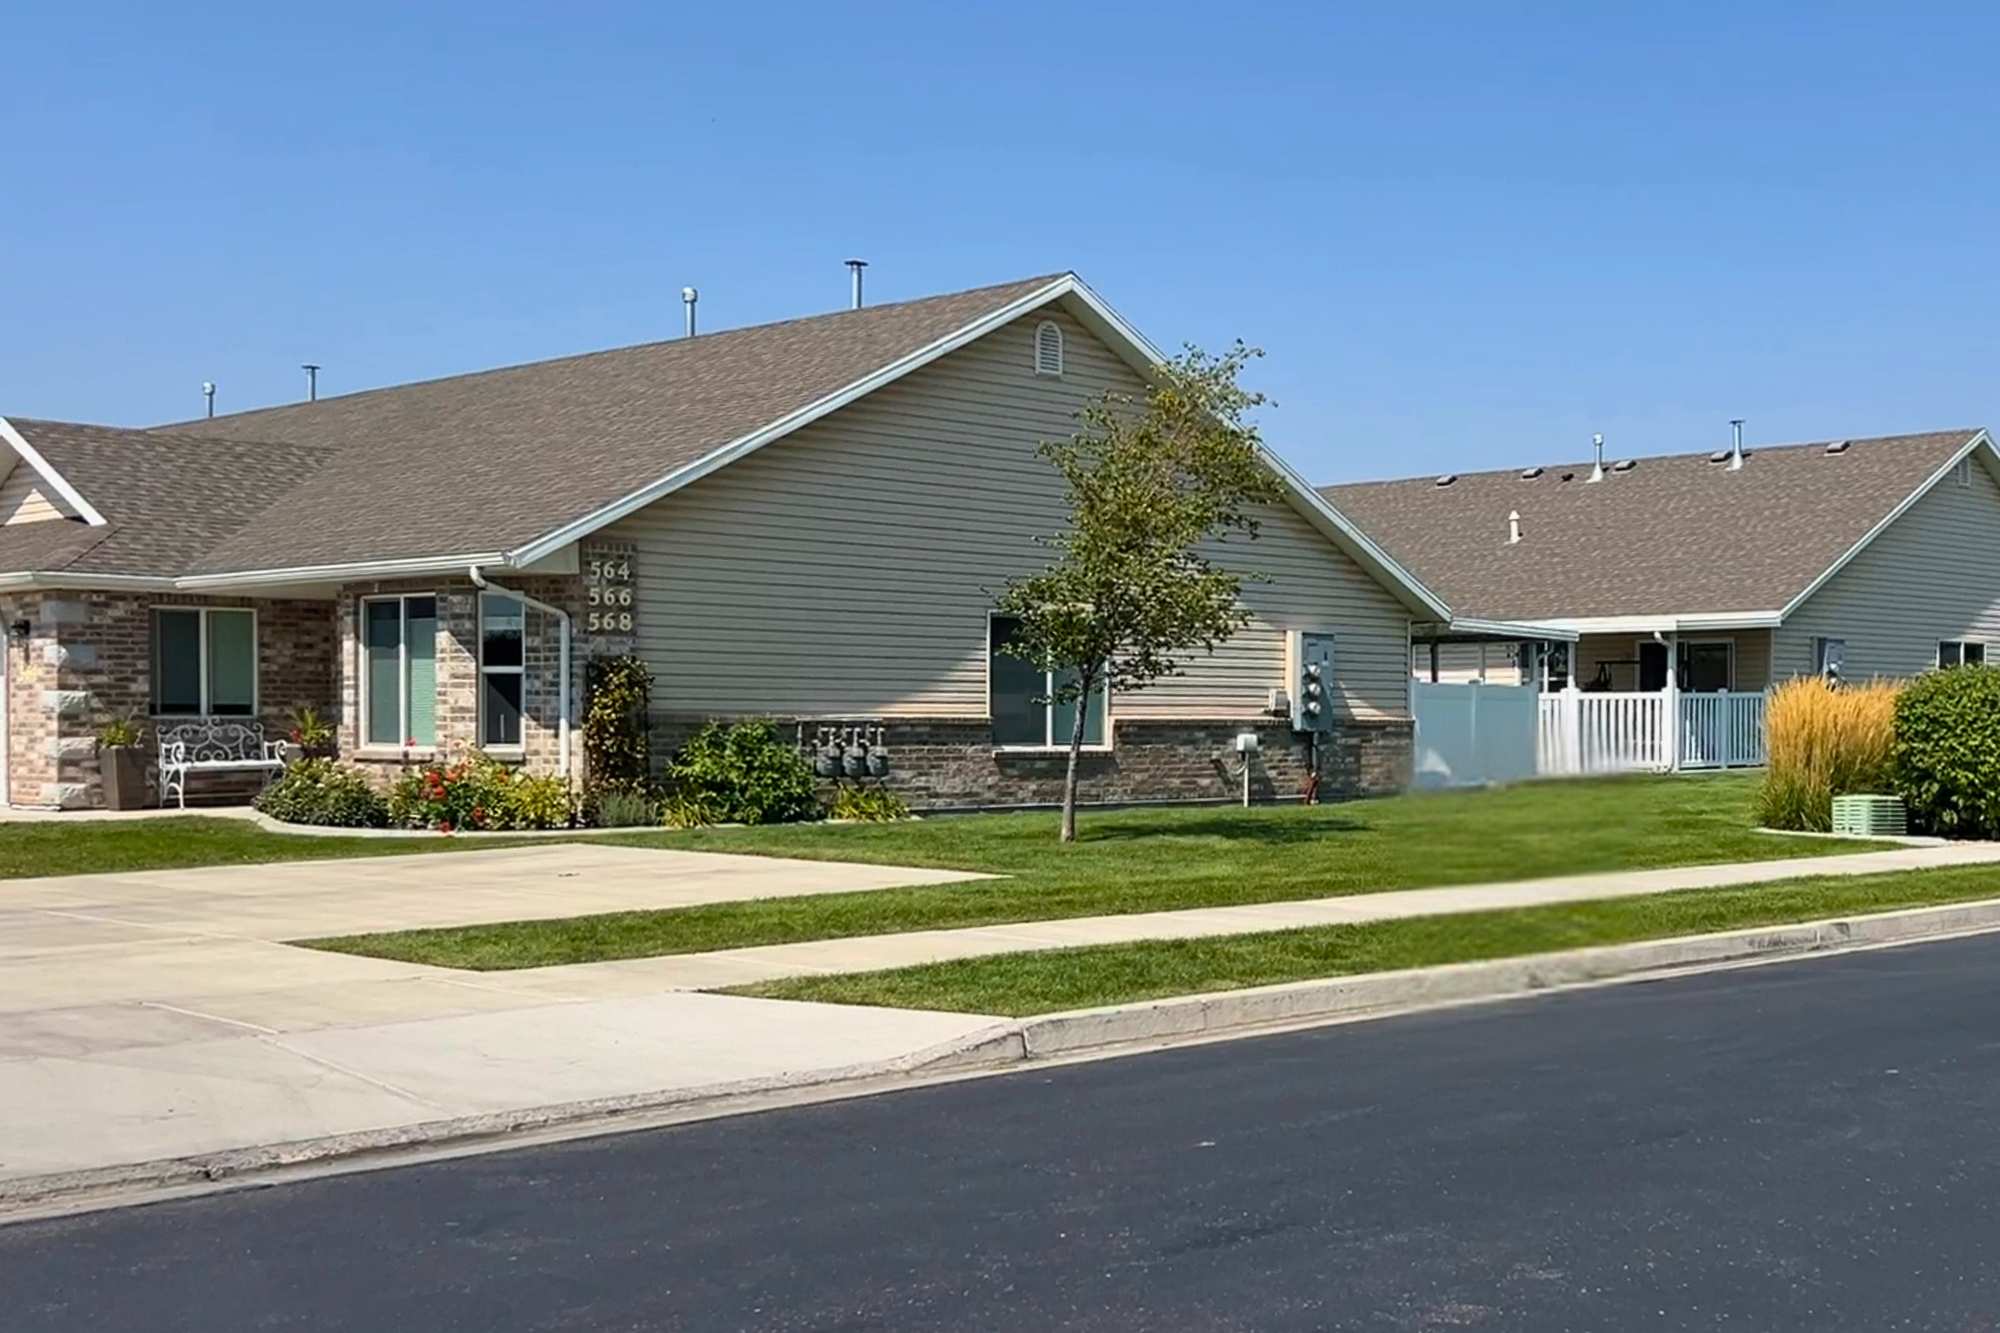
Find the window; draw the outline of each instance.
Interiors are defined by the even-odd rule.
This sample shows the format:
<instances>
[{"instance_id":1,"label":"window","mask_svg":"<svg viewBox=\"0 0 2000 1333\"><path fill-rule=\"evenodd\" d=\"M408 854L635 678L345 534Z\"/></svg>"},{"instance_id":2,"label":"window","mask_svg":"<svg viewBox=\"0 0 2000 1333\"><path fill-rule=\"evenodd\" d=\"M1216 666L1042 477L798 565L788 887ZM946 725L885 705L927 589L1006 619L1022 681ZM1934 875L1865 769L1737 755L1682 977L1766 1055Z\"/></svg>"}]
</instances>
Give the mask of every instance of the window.
<instances>
[{"instance_id":1,"label":"window","mask_svg":"<svg viewBox=\"0 0 2000 1333\"><path fill-rule=\"evenodd\" d=\"M1844 639L1820 637L1813 639L1813 666L1816 674L1839 678L1844 670Z\"/></svg>"},{"instance_id":2,"label":"window","mask_svg":"<svg viewBox=\"0 0 2000 1333\"><path fill-rule=\"evenodd\" d=\"M1043 321L1037 326L1034 343L1034 368L1037 375L1060 377L1064 372L1064 336L1061 328L1052 321Z\"/></svg>"},{"instance_id":3,"label":"window","mask_svg":"<svg viewBox=\"0 0 2000 1333\"><path fill-rule=\"evenodd\" d=\"M158 716L195 716L254 717L257 706L256 616L252 610L211 608L155 608L152 626L152 712Z\"/></svg>"},{"instance_id":4,"label":"window","mask_svg":"<svg viewBox=\"0 0 2000 1333\"><path fill-rule=\"evenodd\" d=\"M521 747L524 673L524 607L519 597L488 591L480 597L480 745L489 748L516 748Z\"/></svg>"},{"instance_id":5,"label":"window","mask_svg":"<svg viewBox=\"0 0 2000 1333\"><path fill-rule=\"evenodd\" d=\"M1108 688L1100 687L1087 701L1049 702L1048 697L1065 678L1074 680L1074 673L1045 673L1024 659L1002 651L1020 625L1013 617L995 616L989 620L989 705L995 746L1006 748L1041 748L1066 747L1071 738L1079 702L1088 702L1084 722L1084 745L1100 747L1107 745Z\"/></svg>"},{"instance_id":6,"label":"window","mask_svg":"<svg viewBox=\"0 0 2000 1333\"><path fill-rule=\"evenodd\" d=\"M1957 485L1963 488L1970 488L1972 476L1972 462L1969 456L1958 461L1954 468L1954 478Z\"/></svg>"},{"instance_id":7,"label":"window","mask_svg":"<svg viewBox=\"0 0 2000 1333\"><path fill-rule=\"evenodd\" d=\"M1733 640L1684 640L1678 644L1678 662L1679 689L1696 693L1725 692L1733 687Z\"/></svg>"},{"instance_id":8,"label":"window","mask_svg":"<svg viewBox=\"0 0 2000 1333\"><path fill-rule=\"evenodd\" d=\"M1984 643L1976 641L1939 641L1937 649L1937 667L1944 668L1966 665L1984 665Z\"/></svg>"},{"instance_id":9,"label":"window","mask_svg":"<svg viewBox=\"0 0 2000 1333\"><path fill-rule=\"evenodd\" d=\"M432 594L367 598L361 602L363 744L375 746L435 746L437 679L436 671L437 599Z\"/></svg>"}]
</instances>

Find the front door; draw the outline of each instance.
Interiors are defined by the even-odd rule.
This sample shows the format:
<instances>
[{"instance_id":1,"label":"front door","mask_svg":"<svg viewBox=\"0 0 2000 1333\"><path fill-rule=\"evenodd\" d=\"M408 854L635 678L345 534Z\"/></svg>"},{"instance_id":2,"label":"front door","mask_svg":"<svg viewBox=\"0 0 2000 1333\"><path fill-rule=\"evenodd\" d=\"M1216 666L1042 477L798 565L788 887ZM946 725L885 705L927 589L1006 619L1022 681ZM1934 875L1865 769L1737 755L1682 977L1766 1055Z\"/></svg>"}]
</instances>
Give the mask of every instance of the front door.
<instances>
[{"instance_id":1,"label":"front door","mask_svg":"<svg viewBox=\"0 0 2000 1333\"><path fill-rule=\"evenodd\" d=\"M1667 646L1657 641L1645 641L1640 643L1638 651L1638 690L1646 692L1653 692L1665 689L1667 681Z\"/></svg>"},{"instance_id":2,"label":"front door","mask_svg":"<svg viewBox=\"0 0 2000 1333\"><path fill-rule=\"evenodd\" d=\"M1681 689L1695 693L1710 693L1728 691L1731 687L1731 644L1725 641L1683 643L1679 648Z\"/></svg>"}]
</instances>

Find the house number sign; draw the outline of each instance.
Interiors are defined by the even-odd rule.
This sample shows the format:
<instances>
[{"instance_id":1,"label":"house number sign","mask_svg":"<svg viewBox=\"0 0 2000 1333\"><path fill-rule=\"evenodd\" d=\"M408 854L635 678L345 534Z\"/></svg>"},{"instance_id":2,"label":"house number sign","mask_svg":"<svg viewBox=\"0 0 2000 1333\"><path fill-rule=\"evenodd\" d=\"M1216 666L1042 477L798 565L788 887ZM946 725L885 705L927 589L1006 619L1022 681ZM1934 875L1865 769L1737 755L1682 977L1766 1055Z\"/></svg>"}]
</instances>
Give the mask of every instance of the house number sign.
<instances>
[{"instance_id":1,"label":"house number sign","mask_svg":"<svg viewBox=\"0 0 2000 1333\"><path fill-rule=\"evenodd\" d=\"M630 554L621 552L603 552L592 556L585 561L586 584L586 632L599 635L630 635L635 627L635 601Z\"/></svg>"}]
</instances>

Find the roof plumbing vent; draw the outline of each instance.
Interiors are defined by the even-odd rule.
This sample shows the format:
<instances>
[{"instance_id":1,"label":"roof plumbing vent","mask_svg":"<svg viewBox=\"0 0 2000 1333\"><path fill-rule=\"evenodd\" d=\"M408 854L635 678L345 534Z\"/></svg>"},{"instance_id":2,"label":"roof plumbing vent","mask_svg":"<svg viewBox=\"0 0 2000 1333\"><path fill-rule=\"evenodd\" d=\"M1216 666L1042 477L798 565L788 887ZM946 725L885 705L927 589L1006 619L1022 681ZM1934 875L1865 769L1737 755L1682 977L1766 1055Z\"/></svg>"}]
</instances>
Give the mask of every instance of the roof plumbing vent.
<instances>
[{"instance_id":1,"label":"roof plumbing vent","mask_svg":"<svg viewBox=\"0 0 2000 1333\"><path fill-rule=\"evenodd\" d=\"M213 381L203 381L202 390L205 399L206 413L207 418L214 418L216 385Z\"/></svg>"},{"instance_id":2,"label":"roof plumbing vent","mask_svg":"<svg viewBox=\"0 0 2000 1333\"><path fill-rule=\"evenodd\" d=\"M303 363L300 367L307 373L308 402L315 402L317 398L317 374L322 367L318 364L312 363Z\"/></svg>"},{"instance_id":3,"label":"roof plumbing vent","mask_svg":"<svg viewBox=\"0 0 2000 1333\"><path fill-rule=\"evenodd\" d=\"M1508 519L1508 526L1509 532L1508 541L1509 545L1518 544L1521 540L1521 518L1518 510L1509 512Z\"/></svg>"},{"instance_id":4,"label":"roof plumbing vent","mask_svg":"<svg viewBox=\"0 0 2000 1333\"><path fill-rule=\"evenodd\" d=\"M1595 452L1595 462L1591 473L1586 481L1594 483L1603 480L1605 473L1603 462L1603 454L1604 438L1602 433L1593 433L1593 444Z\"/></svg>"},{"instance_id":5,"label":"roof plumbing vent","mask_svg":"<svg viewBox=\"0 0 2000 1333\"><path fill-rule=\"evenodd\" d=\"M863 271L868 265L867 261L859 259L848 259L845 263L851 274L851 308L857 310L863 307Z\"/></svg>"},{"instance_id":6,"label":"roof plumbing vent","mask_svg":"<svg viewBox=\"0 0 2000 1333\"><path fill-rule=\"evenodd\" d=\"M685 336L689 338L695 337L697 328L696 309L699 298L699 291L694 286L684 286L681 293L685 311Z\"/></svg>"},{"instance_id":7,"label":"roof plumbing vent","mask_svg":"<svg viewBox=\"0 0 2000 1333\"><path fill-rule=\"evenodd\" d=\"M1742 443L1744 419L1732 419L1730 423L1732 427L1733 438L1730 461L1728 467L1729 471L1738 471L1742 468L1744 459Z\"/></svg>"}]
</instances>

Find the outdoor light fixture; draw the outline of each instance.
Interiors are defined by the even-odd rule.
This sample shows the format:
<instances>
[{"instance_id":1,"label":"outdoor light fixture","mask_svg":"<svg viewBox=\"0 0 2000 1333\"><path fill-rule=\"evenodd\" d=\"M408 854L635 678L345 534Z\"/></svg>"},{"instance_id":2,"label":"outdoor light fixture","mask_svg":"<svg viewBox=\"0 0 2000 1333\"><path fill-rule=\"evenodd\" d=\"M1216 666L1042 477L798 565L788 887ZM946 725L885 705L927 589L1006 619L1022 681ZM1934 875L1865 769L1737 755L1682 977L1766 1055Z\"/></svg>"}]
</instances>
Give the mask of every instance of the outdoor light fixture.
<instances>
[{"instance_id":1,"label":"outdoor light fixture","mask_svg":"<svg viewBox=\"0 0 2000 1333\"><path fill-rule=\"evenodd\" d=\"M10 623L8 627L8 637L15 642L26 642L30 636L31 628L30 622L25 619L19 619Z\"/></svg>"}]
</instances>

